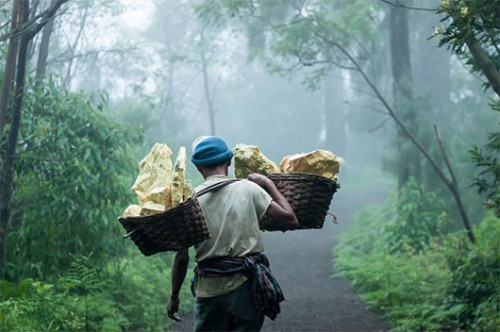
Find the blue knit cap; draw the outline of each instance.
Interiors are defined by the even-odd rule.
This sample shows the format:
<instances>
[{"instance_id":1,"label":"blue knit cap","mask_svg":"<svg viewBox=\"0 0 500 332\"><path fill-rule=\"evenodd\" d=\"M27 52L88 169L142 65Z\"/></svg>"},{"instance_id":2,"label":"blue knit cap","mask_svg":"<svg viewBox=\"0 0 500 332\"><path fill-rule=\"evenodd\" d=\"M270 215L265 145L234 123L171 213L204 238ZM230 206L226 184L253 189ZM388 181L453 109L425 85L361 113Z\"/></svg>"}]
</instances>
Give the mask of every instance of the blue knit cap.
<instances>
[{"instance_id":1,"label":"blue knit cap","mask_svg":"<svg viewBox=\"0 0 500 332\"><path fill-rule=\"evenodd\" d=\"M191 160L195 165L199 166L203 166L221 163L233 157L233 152L229 150L225 142L220 138L216 136L209 136L196 143L194 147L192 157L191 155Z\"/></svg>"}]
</instances>

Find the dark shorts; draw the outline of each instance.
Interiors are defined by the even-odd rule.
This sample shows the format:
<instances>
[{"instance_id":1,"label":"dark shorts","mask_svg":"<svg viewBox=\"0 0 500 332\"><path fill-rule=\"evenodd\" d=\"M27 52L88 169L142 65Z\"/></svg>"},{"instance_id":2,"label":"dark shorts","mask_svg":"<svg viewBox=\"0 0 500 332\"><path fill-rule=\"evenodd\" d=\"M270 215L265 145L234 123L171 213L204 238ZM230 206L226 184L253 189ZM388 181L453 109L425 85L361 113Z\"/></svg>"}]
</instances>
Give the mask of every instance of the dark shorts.
<instances>
[{"instance_id":1,"label":"dark shorts","mask_svg":"<svg viewBox=\"0 0 500 332\"><path fill-rule=\"evenodd\" d=\"M230 293L210 298L197 298L195 304L195 322L194 331L259 331L263 325L264 317L264 313L254 308L252 297L251 283L247 281L242 285Z\"/></svg>"}]
</instances>

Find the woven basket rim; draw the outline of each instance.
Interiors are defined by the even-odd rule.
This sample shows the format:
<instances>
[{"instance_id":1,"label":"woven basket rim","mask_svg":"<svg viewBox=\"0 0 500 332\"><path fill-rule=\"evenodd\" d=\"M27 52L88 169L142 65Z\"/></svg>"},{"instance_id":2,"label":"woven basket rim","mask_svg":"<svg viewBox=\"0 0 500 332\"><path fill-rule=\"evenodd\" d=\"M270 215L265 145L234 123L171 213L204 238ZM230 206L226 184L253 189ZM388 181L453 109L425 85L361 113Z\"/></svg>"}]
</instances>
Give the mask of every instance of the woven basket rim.
<instances>
[{"instance_id":1,"label":"woven basket rim","mask_svg":"<svg viewBox=\"0 0 500 332\"><path fill-rule=\"evenodd\" d=\"M275 178L292 179L296 178L297 179L309 178L309 179L321 181L330 183L338 188L340 188L340 186L337 180L333 180L327 177L320 175L312 173L302 172L293 172L291 173L270 173L266 175L270 178Z\"/></svg>"},{"instance_id":2,"label":"woven basket rim","mask_svg":"<svg viewBox=\"0 0 500 332\"><path fill-rule=\"evenodd\" d=\"M121 222L143 222L145 221L150 222L154 222L158 220L161 220L167 217L171 217L175 216L179 214L184 214L185 208L193 204L195 204L196 196L193 195L177 206L162 212L154 214L141 216L119 216L118 219Z\"/></svg>"}]
</instances>

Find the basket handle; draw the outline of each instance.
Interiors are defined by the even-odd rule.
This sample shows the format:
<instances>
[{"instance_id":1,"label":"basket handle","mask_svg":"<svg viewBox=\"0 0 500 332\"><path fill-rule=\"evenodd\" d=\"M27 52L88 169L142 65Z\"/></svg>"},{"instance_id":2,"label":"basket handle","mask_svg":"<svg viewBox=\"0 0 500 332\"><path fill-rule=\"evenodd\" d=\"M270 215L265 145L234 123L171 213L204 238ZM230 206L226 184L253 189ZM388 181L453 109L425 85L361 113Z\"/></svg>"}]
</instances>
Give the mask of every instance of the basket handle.
<instances>
[{"instance_id":1,"label":"basket handle","mask_svg":"<svg viewBox=\"0 0 500 332\"><path fill-rule=\"evenodd\" d=\"M123 239L125 239L129 237L137 231L140 229L138 228L136 228L129 232L124 235L123 234Z\"/></svg>"},{"instance_id":2,"label":"basket handle","mask_svg":"<svg viewBox=\"0 0 500 332\"><path fill-rule=\"evenodd\" d=\"M328 212L326 213L329 214L331 216L332 220L333 223L338 224L339 224L339 222L335 214Z\"/></svg>"},{"instance_id":3,"label":"basket handle","mask_svg":"<svg viewBox=\"0 0 500 332\"><path fill-rule=\"evenodd\" d=\"M229 179L227 180L218 182L203 189L196 193L195 194L196 198L197 197L212 191L216 191L227 185L241 180L242 179Z\"/></svg>"}]
</instances>

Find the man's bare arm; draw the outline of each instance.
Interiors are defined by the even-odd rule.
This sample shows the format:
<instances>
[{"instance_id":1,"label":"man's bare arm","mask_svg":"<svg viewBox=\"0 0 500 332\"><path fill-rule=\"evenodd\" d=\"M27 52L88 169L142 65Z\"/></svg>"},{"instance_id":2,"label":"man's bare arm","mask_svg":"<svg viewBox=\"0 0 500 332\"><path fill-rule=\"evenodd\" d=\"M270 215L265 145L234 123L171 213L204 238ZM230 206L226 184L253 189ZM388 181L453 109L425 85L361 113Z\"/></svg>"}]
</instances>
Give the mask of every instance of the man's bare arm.
<instances>
[{"instance_id":1,"label":"man's bare arm","mask_svg":"<svg viewBox=\"0 0 500 332\"><path fill-rule=\"evenodd\" d=\"M178 321L182 319L177 315L179 308L180 301L179 295L182 285L186 276L189 261L189 257L188 248L180 251L175 254L174 260L172 268L172 284L170 297L167 309L168 317L172 319Z\"/></svg>"},{"instance_id":2,"label":"man's bare arm","mask_svg":"<svg viewBox=\"0 0 500 332\"><path fill-rule=\"evenodd\" d=\"M283 228L288 229L294 229L298 228L299 224L297 218L293 209L286 198L281 194L272 180L265 176L260 174L255 173L248 176L249 180L254 182L260 186L269 193L269 194L273 200L266 213L272 218L276 220Z\"/></svg>"}]
</instances>

